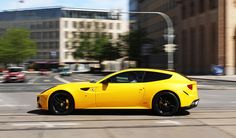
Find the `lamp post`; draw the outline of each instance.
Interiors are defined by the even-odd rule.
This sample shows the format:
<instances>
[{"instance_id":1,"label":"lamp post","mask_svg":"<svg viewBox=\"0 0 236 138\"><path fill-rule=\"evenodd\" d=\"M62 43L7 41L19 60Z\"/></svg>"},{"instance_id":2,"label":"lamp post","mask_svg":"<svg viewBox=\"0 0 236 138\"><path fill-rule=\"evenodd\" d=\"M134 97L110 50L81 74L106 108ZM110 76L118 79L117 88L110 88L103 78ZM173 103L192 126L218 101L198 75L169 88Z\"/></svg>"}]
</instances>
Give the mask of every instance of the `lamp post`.
<instances>
[{"instance_id":1,"label":"lamp post","mask_svg":"<svg viewBox=\"0 0 236 138\"><path fill-rule=\"evenodd\" d=\"M118 17L120 13L121 14L156 14L162 16L166 22L167 26L167 36L166 34L167 40L167 44L164 45L165 49L164 47L165 52L167 52L168 56L168 70L174 70L174 53L176 44L175 46L174 42L174 38L175 38L173 25L172 21L168 15L164 13L160 12L122 12L118 11Z\"/></svg>"}]
</instances>

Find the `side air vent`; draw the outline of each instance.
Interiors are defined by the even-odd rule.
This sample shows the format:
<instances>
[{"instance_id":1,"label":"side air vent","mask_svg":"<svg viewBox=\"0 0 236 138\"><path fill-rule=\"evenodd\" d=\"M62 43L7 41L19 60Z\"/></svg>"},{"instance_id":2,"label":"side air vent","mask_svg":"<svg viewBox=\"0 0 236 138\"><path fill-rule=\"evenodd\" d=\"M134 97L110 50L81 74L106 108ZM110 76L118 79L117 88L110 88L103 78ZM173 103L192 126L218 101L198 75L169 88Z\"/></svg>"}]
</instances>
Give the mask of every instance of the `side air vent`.
<instances>
[{"instance_id":1,"label":"side air vent","mask_svg":"<svg viewBox=\"0 0 236 138\"><path fill-rule=\"evenodd\" d=\"M86 91L87 91L91 88L81 88L81 90Z\"/></svg>"}]
</instances>

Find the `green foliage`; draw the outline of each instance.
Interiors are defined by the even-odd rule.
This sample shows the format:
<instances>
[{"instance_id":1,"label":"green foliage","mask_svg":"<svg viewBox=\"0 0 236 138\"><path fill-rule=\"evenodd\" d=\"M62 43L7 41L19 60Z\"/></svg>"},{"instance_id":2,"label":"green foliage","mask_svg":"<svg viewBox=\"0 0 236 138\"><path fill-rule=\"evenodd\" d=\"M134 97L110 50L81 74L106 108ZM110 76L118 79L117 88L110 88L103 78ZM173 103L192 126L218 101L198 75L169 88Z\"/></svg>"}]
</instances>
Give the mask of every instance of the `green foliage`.
<instances>
[{"instance_id":1,"label":"green foliage","mask_svg":"<svg viewBox=\"0 0 236 138\"><path fill-rule=\"evenodd\" d=\"M113 60L119 58L120 56L118 48L112 46L112 44L109 40L108 38L104 37L99 37L97 38L84 38L82 42L80 42L80 46L78 47L77 48L75 52L74 51L74 56L75 58L79 58L91 60L100 60L98 61L107 60Z\"/></svg>"},{"instance_id":2,"label":"green foliage","mask_svg":"<svg viewBox=\"0 0 236 138\"><path fill-rule=\"evenodd\" d=\"M30 32L24 29L10 29L6 31L6 33L1 37L0 38L0 62L5 64L8 63L20 63L27 59L28 58L33 56L36 52L36 46L35 42L30 39Z\"/></svg>"},{"instance_id":3,"label":"green foliage","mask_svg":"<svg viewBox=\"0 0 236 138\"><path fill-rule=\"evenodd\" d=\"M146 32L143 30L137 30L129 32L129 34L127 34L127 35L123 37L123 41L128 45L127 52L130 59L133 60L139 61L141 57L141 49L143 44L148 44L152 43L152 40L147 38L146 36Z\"/></svg>"}]
</instances>

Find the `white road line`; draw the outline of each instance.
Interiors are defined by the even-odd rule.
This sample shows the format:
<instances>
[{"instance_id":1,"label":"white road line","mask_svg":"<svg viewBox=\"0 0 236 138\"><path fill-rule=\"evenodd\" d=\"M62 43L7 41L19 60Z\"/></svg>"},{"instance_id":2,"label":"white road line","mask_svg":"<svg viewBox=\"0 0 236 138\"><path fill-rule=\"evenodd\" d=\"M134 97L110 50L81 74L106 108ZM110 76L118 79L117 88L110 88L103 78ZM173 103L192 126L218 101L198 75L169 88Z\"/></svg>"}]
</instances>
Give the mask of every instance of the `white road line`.
<instances>
[{"instance_id":1,"label":"white road line","mask_svg":"<svg viewBox=\"0 0 236 138\"><path fill-rule=\"evenodd\" d=\"M83 82L89 81L90 80L82 79L74 79L72 80Z\"/></svg>"},{"instance_id":2,"label":"white road line","mask_svg":"<svg viewBox=\"0 0 236 138\"><path fill-rule=\"evenodd\" d=\"M48 128L52 128L58 126L75 126L80 125L79 123L75 123L65 122L66 123L58 122L36 122L38 123L33 122L29 122L27 123L9 123L9 125L17 127L30 126L42 126Z\"/></svg>"},{"instance_id":3,"label":"white road line","mask_svg":"<svg viewBox=\"0 0 236 138\"><path fill-rule=\"evenodd\" d=\"M70 83L70 81L68 81L59 77L60 76L55 76L54 78L59 81L65 83Z\"/></svg>"},{"instance_id":4,"label":"white road line","mask_svg":"<svg viewBox=\"0 0 236 138\"><path fill-rule=\"evenodd\" d=\"M32 105L24 105L10 104L2 104L4 105L0 105L0 107L30 107Z\"/></svg>"},{"instance_id":5,"label":"white road line","mask_svg":"<svg viewBox=\"0 0 236 138\"><path fill-rule=\"evenodd\" d=\"M34 84L35 81L41 77L39 76L37 76L33 79L29 80L30 81L26 84Z\"/></svg>"},{"instance_id":6,"label":"white road line","mask_svg":"<svg viewBox=\"0 0 236 138\"><path fill-rule=\"evenodd\" d=\"M161 121L157 121L154 123L163 124L168 124L181 125L181 123L177 121L165 120Z\"/></svg>"}]
</instances>

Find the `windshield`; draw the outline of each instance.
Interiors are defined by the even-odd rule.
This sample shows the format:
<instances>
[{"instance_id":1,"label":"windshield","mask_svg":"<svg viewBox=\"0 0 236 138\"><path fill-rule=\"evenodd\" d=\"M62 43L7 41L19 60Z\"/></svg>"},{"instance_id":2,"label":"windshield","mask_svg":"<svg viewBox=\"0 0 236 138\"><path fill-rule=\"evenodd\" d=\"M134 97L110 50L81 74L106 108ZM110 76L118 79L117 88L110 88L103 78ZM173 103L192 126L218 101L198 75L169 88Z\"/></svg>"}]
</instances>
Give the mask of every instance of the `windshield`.
<instances>
[{"instance_id":1,"label":"windshield","mask_svg":"<svg viewBox=\"0 0 236 138\"><path fill-rule=\"evenodd\" d=\"M62 69L62 72L69 72L71 70L67 68L64 69Z\"/></svg>"},{"instance_id":2,"label":"windshield","mask_svg":"<svg viewBox=\"0 0 236 138\"><path fill-rule=\"evenodd\" d=\"M7 71L12 72L21 72L23 70L20 68L11 68Z\"/></svg>"}]
</instances>

